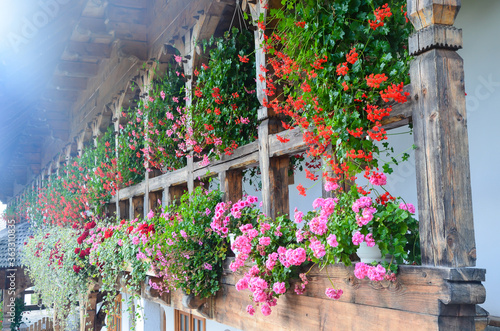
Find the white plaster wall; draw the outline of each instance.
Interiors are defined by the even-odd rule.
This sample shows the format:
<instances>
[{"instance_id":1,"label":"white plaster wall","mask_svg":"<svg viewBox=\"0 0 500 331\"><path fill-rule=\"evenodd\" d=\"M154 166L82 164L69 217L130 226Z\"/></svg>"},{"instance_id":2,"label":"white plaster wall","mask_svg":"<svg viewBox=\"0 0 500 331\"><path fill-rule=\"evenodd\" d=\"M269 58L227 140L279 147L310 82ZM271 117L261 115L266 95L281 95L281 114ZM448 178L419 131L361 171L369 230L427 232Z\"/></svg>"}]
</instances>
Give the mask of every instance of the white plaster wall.
<instances>
[{"instance_id":1,"label":"white plaster wall","mask_svg":"<svg viewBox=\"0 0 500 331\"><path fill-rule=\"evenodd\" d=\"M241 330L236 328L225 325L217 322L213 320L208 320L207 318L206 323L206 330L209 331L241 331Z\"/></svg>"},{"instance_id":2,"label":"white plaster wall","mask_svg":"<svg viewBox=\"0 0 500 331\"><path fill-rule=\"evenodd\" d=\"M174 331L175 329L175 309L171 307L163 305L160 307L162 307L165 313L166 319L166 331Z\"/></svg>"},{"instance_id":3,"label":"white plaster wall","mask_svg":"<svg viewBox=\"0 0 500 331\"><path fill-rule=\"evenodd\" d=\"M500 261L498 245L498 232L500 228L500 221L495 209L498 205L497 195L500 178L500 139L499 133L500 117L500 42L500 2L495 0L462 0L462 8L455 25L463 29L463 39L464 49L458 52L464 58L467 105L473 207L477 253L477 267L488 269L485 282L487 297L486 302L482 305L491 315L500 316Z\"/></svg>"},{"instance_id":4,"label":"white plaster wall","mask_svg":"<svg viewBox=\"0 0 500 331\"><path fill-rule=\"evenodd\" d=\"M122 306L121 313L122 331L127 331L131 329L132 325L132 321L130 317L129 308L129 299L130 295L126 294L128 293L121 293L122 297L122 303L121 308Z\"/></svg>"},{"instance_id":5,"label":"white plaster wall","mask_svg":"<svg viewBox=\"0 0 500 331\"><path fill-rule=\"evenodd\" d=\"M161 315L163 311L158 303L143 299L144 309L145 313L144 318L144 330L148 331L153 330L161 330Z\"/></svg>"}]
</instances>

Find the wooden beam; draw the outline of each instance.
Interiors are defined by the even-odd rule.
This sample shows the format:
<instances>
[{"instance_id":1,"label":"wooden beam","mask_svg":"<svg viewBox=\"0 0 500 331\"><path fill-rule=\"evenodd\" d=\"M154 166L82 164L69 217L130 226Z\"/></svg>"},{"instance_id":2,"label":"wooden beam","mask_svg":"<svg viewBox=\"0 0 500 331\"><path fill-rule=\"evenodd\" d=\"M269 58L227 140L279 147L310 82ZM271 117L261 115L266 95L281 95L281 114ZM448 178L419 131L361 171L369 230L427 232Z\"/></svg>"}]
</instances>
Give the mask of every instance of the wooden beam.
<instances>
[{"instance_id":1,"label":"wooden beam","mask_svg":"<svg viewBox=\"0 0 500 331\"><path fill-rule=\"evenodd\" d=\"M63 90L51 89L47 89L43 95L43 96L49 100L54 101L64 101L73 102L77 100L79 95L79 91L71 90Z\"/></svg>"},{"instance_id":2,"label":"wooden beam","mask_svg":"<svg viewBox=\"0 0 500 331\"><path fill-rule=\"evenodd\" d=\"M109 20L106 24L107 31L114 34L115 38L124 40L147 41L148 34L147 33L147 25L121 22Z\"/></svg>"},{"instance_id":3,"label":"wooden beam","mask_svg":"<svg viewBox=\"0 0 500 331\"><path fill-rule=\"evenodd\" d=\"M38 108L43 109L48 111L61 112L69 112L71 108L73 103L71 101L51 100L46 99L42 98L39 102L38 104Z\"/></svg>"},{"instance_id":4,"label":"wooden beam","mask_svg":"<svg viewBox=\"0 0 500 331\"><path fill-rule=\"evenodd\" d=\"M137 8L120 7L113 5L108 5L106 11L106 16L109 20L121 22L126 23L141 24L145 24L147 19L147 13L145 9Z\"/></svg>"},{"instance_id":5,"label":"wooden beam","mask_svg":"<svg viewBox=\"0 0 500 331\"><path fill-rule=\"evenodd\" d=\"M87 87L87 77L72 77L68 76L54 75L49 84L49 86L55 89L60 90L85 90Z\"/></svg>"},{"instance_id":6,"label":"wooden beam","mask_svg":"<svg viewBox=\"0 0 500 331\"><path fill-rule=\"evenodd\" d=\"M76 29L79 29L84 31L88 31L91 33L96 33L100 34L104 33L108 33L108 31L106 25L105 19L101 18L89 17L81 17L80 20L77 25Z\"/></svg>"},{"instance_id":7,"label":"wooden beam","mask_svg":"<svg viewBox=\"0 0 500 331\"><path fill-rule=\"evenodd\" d=\"M143 9L147 8L147 1L143 0L109 0L108 2L113 5L119 6L132 8Z\"/></svg>"},{"instance_id":8,"label":"wooden beam","mask_svg":"<svg viewBox=\"0 0 500 331\"><path fill-rule=\"evenodd\" d=\"M71 54L75 53L82 57L103 58L109 58L111 54L111 44L104 44L85 42L80 42L70 41L65 50Z\"/></svg>"},{"instance_id":9,"label":"wooden beam","mask_svg":"<svg viewBox=\"0 0 500 331\"><path fill-rule=\"evenodd\" d=\"M342 264L330 265L324 268L314 267L308 272L309 283L303 295L296 295L291 289L278 299L277 305L272 308L271 318L264 316L258 311L253 317L246 312L246 306L251 303L248 290L237 291L235 285L247 270L230 271L229 265L234 259L228 258L224 264L221 289L209 305L200 311L205 312L216 321L237 328L247 330L333 330L363 330L369 328L380 330L399 330L411 325L418 325L418 330L474 330L473 318L476 314L475 305L485 301L484 287L480 284L484 280L485 270L469 268L440 268L413 266L401 266L396 281L371 282L367 279L359 280L353 274L354 267L347 267ZM170 293L170 307L188 312L202 302L194 298L186 298L182 291L177 290ZM325 288L332 287L332 283L344 292L340 300L332 300L325 296ZM300 281L291 280L291 288ZM142 293L142 297L147 297L147 293Z\"/></svg>"},{"instance_id":10,"label":"wooden beam","mask_svg":"<svg viewBox=\"0 0 500 331\"><path fill-rule=\"evenodd\" d=\"M120 40L118 47L118 53L120 57L126 57L133 56L142 61L146 61L148 58L148 47L147 43L143 41L125 40Z\"/></svg>"},{"instance_id":11,"label":"wooden beam","mask_svg":"<svg viewBox=\"0 0 500 331\"><path fill-rule=\"evenodd\" d=\"M70 61L62 61L57 65L58 72L67 76L84 77L92 77L97 75L98 67L97 63L86 62Z\"/></svg>"}]
</instances>

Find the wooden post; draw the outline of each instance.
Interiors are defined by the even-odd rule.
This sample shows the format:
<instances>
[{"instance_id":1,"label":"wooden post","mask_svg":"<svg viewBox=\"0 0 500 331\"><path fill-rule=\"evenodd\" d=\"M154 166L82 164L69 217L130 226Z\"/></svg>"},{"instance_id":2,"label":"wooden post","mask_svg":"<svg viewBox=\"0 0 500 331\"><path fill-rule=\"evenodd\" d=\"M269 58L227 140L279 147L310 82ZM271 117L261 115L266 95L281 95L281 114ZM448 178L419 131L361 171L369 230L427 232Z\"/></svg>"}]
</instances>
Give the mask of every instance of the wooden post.
<instances>
[{"instance_id":1,"label":"wooden post","mask_svg":"<svg viewBox=\"0 0 500 331\"><path fill-rule=\"evenodd\" d=\"M417 149L415 153L422 257L423 265L455 267L470 267L475 265L476 255L473 219L466 114L463 60L456 52L462 45L461 31L452 26L460 8L460 0L408 0L408 15L417 31L409 40L410 52L416 56L411 65L410 73L415 104L413 111L414 138Z\"/></svg>"},{"instance_id":2,"label":"wooden post","mask_svg":"<svg viewBox=\"0 0 500 331\"><path fill-rule=\"evenodd\" d=\"M88 302L86 312L85 330L94 330L96 320L97 312L97 301L98 291L93 291L89 293L88 298Z\"/></svg>"},{"instance_id":3,"label":"wooden post","mask_svg":"<svg viewBox=\"0 0 500 331\"><path fill-rule=\"evenodd\" d=\"M68 143L63 149L62 155L64 155L64 162L66 166L69 166L71 158L71 143Z\"/></svg>"},{"instance_id":4,"label":"wooden post","mask_svg":"<svg viewBox=\"0 0 500 331\"><path fill-rule=\"evenodd\" d=\"M136 83L141 91L141 97L144 103L147 103L150 91L154 76L154 70L156 66L156 62L147 62L146 68L142 69L139 75L136 79ZM143 209L143 216L146 217L149 211L149 162L147 158L145 160L146 169L145 174L145 191ZM145 141L145 149L149 151L149 125L148 127L149 117L148 112L144 109L146 115L144 123Z\"/></svg>"},{"instance_id":5,"label":"wooden post","mask_svg":"<svg viewBox=\"0 0 500 331\"><path fill-rule=\"evenodd\" d=\"M118 96L113 101L110 106L113 115L112 120L114 126L115 142L115 156L117 163L119 156L119 139L120 121L122 109L122 105L126 94L125 92L128 88L128 83L124 90L120 91ZM119 220L121 217L121 213L119 193L119 188L116 191L116 218ZM118 173L116 179L118 185Z\"/></svg>"},{"instance_id":6,"label":"wooden post","mask_svg":"<svg viewBox=\"0 0 500 331\"><path fill-rule=\"evenodd\" d=\"M102 112L101 114L100 112L96 117L90 124L91 129L92 131L92 135L94 146L95 147L97 147L98 139L102 132L101 131L100 127L102 122L103 116Z\"/></svg>"},{"instance_id":7,"label":"wooden post","mask_svg":"<svg viewBox=\"0 0 500 331\"><path fill-rule=\"evenodd\" d=\"M283 130L279 120L272 110L261 106L258 111L258 118L261 122L258 129L259 145L259 163L261 174L263 210L266 215L275 218L280 215L288 215L289 209L288 175L289 161L289 156L285 156L269 158L269 134L277 133ZM261 104L264 104L266 97L264 90L267 84L259 79L259 74L265 77L266 73L261 71L261 66L266 66L266 56L261 46L264 41L264 31L257 29L254 34L255 40L257 95ZM248 3L252 17L255 21L261 19L266 19L268 8L276 8L282 5L277 1L265 2ZM271 27L274 22L269 22Z\"/></svg>"},{"instance_id":8,"label":"wooden post","mask_svg":"<svg viewBox=\"0 0 500 331\"><path fill-rule=\"evenodd\" d=\"M129 218L130 220L134 220L135 218L134 206L133 199L131 196L128 200L129 214Z\"/></svg>"},{"instance_id":9,"label":"wooden post","mask_svg":"<svg viewBox=\"0 0 500 331\"><path fill-rule=\"evenodd\" d=\"M86 133L84 130L82 131L76 135L75 139L77 146L77 150L78 156L80 156L81 157L83 153L84 141Z\"/></svg>"},{"instance_id":10,"label":"wooden post","mask_svg":"<svg viewBox=\"0 0 500 331\"><path fill-rule=\"evenodd\" d=\"M167 187L163 189L162 194L162 207L167 207L170 203L169 187Z\"/></svg>"}]
</instances>

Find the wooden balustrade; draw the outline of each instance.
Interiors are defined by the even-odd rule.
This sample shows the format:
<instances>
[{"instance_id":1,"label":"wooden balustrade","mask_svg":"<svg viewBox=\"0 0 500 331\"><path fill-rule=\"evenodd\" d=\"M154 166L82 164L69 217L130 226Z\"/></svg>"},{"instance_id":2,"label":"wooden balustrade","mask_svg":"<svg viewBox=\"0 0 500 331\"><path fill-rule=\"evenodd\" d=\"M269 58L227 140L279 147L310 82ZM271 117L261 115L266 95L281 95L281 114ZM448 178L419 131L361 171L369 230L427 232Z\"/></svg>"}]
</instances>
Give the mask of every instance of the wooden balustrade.
<instances>
[{"instance_id":1,"label":"wooden balustrade","mask_svg":"<svg viewBox=\"0 0 500 331\"><path fill-rule=\"evenodd\" d=\"M28 331L53 331L54 329L53 323L52 319L48 317L44 317L33 324L29 326Z\"/></svg>"}]
</instances>

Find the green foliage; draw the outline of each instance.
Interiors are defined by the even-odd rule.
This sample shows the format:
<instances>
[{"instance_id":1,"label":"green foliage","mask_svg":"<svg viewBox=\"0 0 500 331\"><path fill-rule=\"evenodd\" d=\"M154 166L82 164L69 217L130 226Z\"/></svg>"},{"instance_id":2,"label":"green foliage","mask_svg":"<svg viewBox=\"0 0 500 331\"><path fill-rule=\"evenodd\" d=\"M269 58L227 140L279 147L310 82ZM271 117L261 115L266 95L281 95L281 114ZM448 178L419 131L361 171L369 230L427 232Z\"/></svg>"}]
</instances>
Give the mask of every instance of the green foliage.
<instances>
[{"instance_id":1,"label":"green foliage","mask_svg":"<svg viewBox=\"0 0 500 331\"><path fill-rule=\"evenodd\" d=\"M67 315L79 304L85 304L87 297L87 290L92 281L90 277L92 271L88 268L84 268L78 274L74 270L74 264L78 265L80 260L75 252L77 245L76 237L79 235L75 229L54 227L52 228L39 228L24 247L22 260L28 271L29 276L32 280L36 290L45 306L54 308L58 319L64 321Z\"/></svg>"},{"instance_id":2,"label":"green foliage","mask_svg":"<svg viewBox=\"0 0 500 331\"><path fill-rule=\"evenodd\" d=\"M215 207L222 200L222 192L216 190L208 191L201 187L197 187L191 194L186 193L181 197L180 204L174 204L168 207L166 211L152 219L157 230L146 246L146 251L150 249L153 254L150 258L154 261L159 260L165 263L154 263L154 267L160 276L164 277L166 289L180 288L188 294L203 297L214 295L220 288L220 277L222 273L222 264L226 256L227 246L226 241L211 230L210 225ZM154 249L159 245L160 249Z\"/></svg>"},{"instance_id":3,"label":"green foliage","mask_svg":"<svg viewBox=\"0 0 500 331\"><path fill-rule=\"evenodd\" d=\"M236 147L244 145L256 139L257 133L257 111L259 104L255 91L255 63L253 34L247 31L239 31L234 27L231 33L227 32L222 38L211 38L207 41L203 41L202 46L205 51L209 50L209 61L207 65L203 65L199 70L194 88L195 93L192 111L194 137L202 149L213 149L214 154L229 153ZM241 62L238 56L247 56L248 62ZM213 141L217 138L221 140L221 144L217 145ZM206 125L212 125L214 130L208 130Z\"/></svg>"},{"instance_id":4,"label":"green foliage","mask_svg":"<svg viewBox=\"0 0 500 331\"><path fill-rule=\"evenodd\" d=\"M390 174L390 164L378 164L379 147L373 139L367 139L367 133L378 134L381 130L375 120L367 118L367 105L383 108L387 107L381 93L392 84L409 83L408 71L410 59L407 49L407 39L412 30L411 24L407 24L405 15L406 1L365 0L327 2L315 0L293 0L283 2L284 8L270 10L272 17L279 19L273 35L266 43L266 47L270 47L270 53L277 57L274 67L287 73L276 75L284 89L284 98L294 100L305 100L304 107L292 110L303 119L299 123L314 123L314 127L308 127L318 139L314 144L333 145L338 163L347 163L351 176L364 170L365 165L348 155L351 150L358 151L373 152L373 159L365 161L372 167L384 166ZM390 8L391 16L383 21L384 25L375 29L370 28L369 20L376 20L374 10L382 6L387 2ZM368 86L366 77L383 73L388 78L378 87ZM355 63L347 63L347 55L354 50L359 56ZM349 133L347 129L354 131L358 128L363 128L363 135L356 137ZM346 65L348 69L345 74L339 74L338 66ZM319 148L317 152L322 155L323 150ZM310 90L306 89L303 84L307 84Z\"/></svg>"},{"instance_id":5,"label":"green foliage","mask_svg":"<svg viewBox=\"0 0 500 331\"><path fill-rule=\"evenodd\" d=\"M11 331L15 331L19 330L19 328L22 322L22 317L25 306L25 303L23 298L16 298L14 302L15 306L14 307L14 315L12 319L11 320Z\"/></svg>"}]
</instances>

